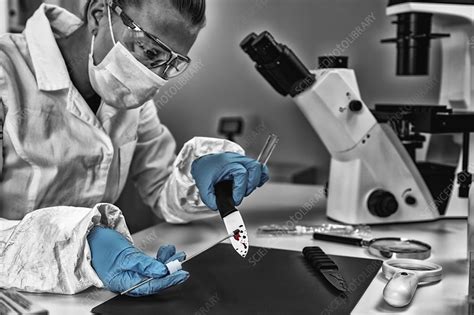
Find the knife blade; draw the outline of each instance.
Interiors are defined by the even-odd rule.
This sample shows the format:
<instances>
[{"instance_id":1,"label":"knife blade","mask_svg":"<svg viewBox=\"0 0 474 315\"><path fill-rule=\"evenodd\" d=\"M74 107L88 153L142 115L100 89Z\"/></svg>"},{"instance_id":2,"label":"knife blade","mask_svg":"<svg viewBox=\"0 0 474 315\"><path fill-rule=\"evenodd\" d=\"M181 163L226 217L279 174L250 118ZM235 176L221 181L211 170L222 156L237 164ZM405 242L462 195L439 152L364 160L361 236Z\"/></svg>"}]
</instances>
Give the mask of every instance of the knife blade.
<instances>
[{"instance_id":1,"label":"knife blade","mask_svg":"<svg viewBox=\"0 0 474 315\"><path fill-rule=\"evenodd\" d=\"M233 180L228 180L217 183L214 187L216 197L216 201L218 209L228 233L234 236L231 239L231 244L238 254L245 258L248 252L249 244L247 231L241 215L235 206L233 198Z\"/></svg>"},{"instance_id":2,"label":"knife blade","mask_svg":"<svg viewBox=\"0 0 474 315\"><path fill-rule=\"evenodd\" d=\"M317 247L305 247L303 250L303 254L305 258L314 269L318 270L331 285L338 290L344 292L348 290L347 284L344 278L340 272L338 266L334 262L321 248Z\"/></svg>"}]
</instances>

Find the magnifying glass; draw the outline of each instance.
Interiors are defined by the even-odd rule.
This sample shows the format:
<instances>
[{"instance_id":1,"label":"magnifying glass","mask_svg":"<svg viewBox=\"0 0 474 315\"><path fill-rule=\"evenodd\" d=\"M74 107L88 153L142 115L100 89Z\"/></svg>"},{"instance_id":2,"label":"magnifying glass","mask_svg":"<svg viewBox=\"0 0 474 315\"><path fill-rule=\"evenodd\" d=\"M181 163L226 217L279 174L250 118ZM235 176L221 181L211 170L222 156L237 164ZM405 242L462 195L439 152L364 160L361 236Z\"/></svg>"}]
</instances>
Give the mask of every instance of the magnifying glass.
<instances>
[{"instance_id":1,"label":"magnifying glass","mask_svg":"<svg viewBox=\"0 0 474 315\"><path fill-rule=\"evenodd\" d=\"M442 267L433 263L411 259L396 259L385 261L382 266L382 271L384 275L389 281L385 287L383 293L384 300L393 307L403 307L411 303L417 288L420 285L425 285L441 281L442 277Z\"/></svg>"},{"instance_id":2,"label":"magnifying glass","mask_svg":"<svg viewBox=\"0 0 474 315\"><path fill-rule=\"evenodd\" d=\"M377 257L386 258L402 258L423 260L429 258L431 254L431 246L420 241L402 238L391 237L389 238L376 238L369 240L365 240L361 238L357 238L319 233L314 233L313 238L317 240L329 241L368 248L369 253Z\"/></svg>"}]
</instances>

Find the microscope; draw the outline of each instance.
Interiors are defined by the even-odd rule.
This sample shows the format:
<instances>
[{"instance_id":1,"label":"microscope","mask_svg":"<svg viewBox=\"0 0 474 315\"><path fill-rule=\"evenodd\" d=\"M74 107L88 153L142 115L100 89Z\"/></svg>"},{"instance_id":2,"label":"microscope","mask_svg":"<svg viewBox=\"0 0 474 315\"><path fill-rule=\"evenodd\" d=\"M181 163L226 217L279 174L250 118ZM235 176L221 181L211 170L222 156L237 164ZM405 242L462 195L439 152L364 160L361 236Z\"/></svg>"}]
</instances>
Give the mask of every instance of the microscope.
<instances>
[{"instance_id":1,"label":"microscope","mask_svg":"<svg viewBox=\"0 0 474 315\"><path fill-rule=\"evenodd\" d=\"M354 71L347 68L347 58L332 56L319 58L319 69L310 72L288 47L279 43L267 32L247 36L241 43L242 48L256 64L257 71L283 96L290 95L318 134L331 155L330 173L328 186L327 215L330 219L349 224L377 224L430 221L446 216L466 216L474 162L469 164L469 156L474 155L474 145L471 145L470 133L474 131L474 112L470 112L474 95L473 81L471 77L473 62L469 41L472 30L474 4L466 0L441 2L391 0L386 13L396 16L397 38L382 41L397 44L397 75L427 75L429 71L430 42L438 38L443 41L442 48L443 58L440 101L433 105L395 104L379 104L372 111L362 100ZM462 148L458 165L445 165L429 161L431 141L439 134L460 135ZM425 148L425 156L419 159L419 150ZM434 27L441 29L442 33L432 33Z\"/></svg>"},{"instance_id":2,"label":"microscope","mask_svg":"<svg viewBox=\"0 0 474 315\"><path fill-rule=\"evenodd\" d=\"M472 0L410 0L390 0L387 9L387 16L396 16L397 38L381 41L385 43L395 43L397 51L396 74L400 76L429 75L430 44L432 40L441 40L442 58L440 94L438 104L429 105L405 104L378 104L371 110L362 100L354 71L347 68L347 58L333 56L319 58L319 69L310 72L288 47L277 42L267 31L259 35L252 33L242 41L241 47L255 63L257 71L283 96L290 95L318 134L331 155L331 161L327 205L327 216L337 221L350 224L377 224L430 221L445 217L468 217L468 259L470 263L470 275L468 299L471 313L474 313L474 190L470 190L474 161L470 162L468 158L474 154L474 142L470 135L474 130L474 57L474 4ZM438 135L454 135L454 140L461 148L457 165L446 165L430 162L430 156L445 153L448 149L436 145Z\"/></svg>"},{"instance_id":3,"label":"microscope","mask_svg":"<svg viewBox=\"0 0 474 315\"><path fill-rule=\"evenodd\" d=\"M474 46L474 0L433 1L419 0L410 1L390 0L387 9L387 15L397 17L393 23L397 25L397 38L382 40L382 43L396 43L397 54L396 75L401 76L412 76L429 75L430 45L432 40L440 39L441 51L441 79L438 104L430 108L423 106L422 110L453 111L460 114L474 110L474 56L472 50ZM469 138L469 130L427 128L426 124L433 122L419 115L418 119L425 119L424 123L420 121L413 125L413 119L404 119L402 123L393 126L409 152L415 158L415 149L418 160L431 161L445 154L447 150L456 151L456 145L448 147L439 144L444 140L449 144L447 133L462 132L462 141L460 135L451 137L451 143L463 144L463 158L460 157L456 173L474 171L474 162L468 162L468 156L474 154L474 141ZM450 186L449 166L426 162L418 163L418 167L427 183L439 206L441 215L467 217L467 205L468 185L471 181L469 174L463 184L464 175ZM417 106L402 104L394 105L376 105L374 114L383 121L394 111L408 113L418 110ZM442 198L444 188L449 186L452 191L461 190L460 194L452 194L447 198ZM465 117L467 125L473 121ZM425 135L420 135L419 131L426 131ZM433 33L431 29L436 29L437 33ZM415 127L410 131L406 127Z\"/></svg>"},{"instance_id":4,"label":"microscope","mask_svg":"<svg viewBox=\"0 0 474 315\"><path fill-rule=\"evenodd\" d=\"M387 15L397 17L397 38L381 41L387 43L396 43L397 49L397 75L427 75L429 71L429 53L430 41L437 38L441 38L442 57L441 80L439 103L459 113L473 111L474 105L474 0L428 1L412 1L390 0L387 10ZM468 294L469 314L474 314L474 190L467 192L467 187L472 180L469 175L466 182L460 178L450 186L453 192L459 188L459 194L451 194L448 200L446 215L455 215L468 216L468 244L467 255L469 266L469 275ZM473 155L474 147L473 142L469 135L468 127L463 134L462 162L458 164L457 173L460 169L467 170L467 176L472 171L473 162L468 163L468 157ZM430 137L422 158L428 161L433 154L441 155L436 148L436 139ZM404 136L399 134L401 140L405 139L407 144L411 144L412 148L407 148L413 155L413 148L419 148L419 144L413 135L406 131ZM390 111L390 107L375 107L380 110L379 115ZM431 25L435 26L440 33L436 34L431 34ZM437 168L433 164L425 164L425 169L430 167Z\"/></svg>"}]
</instances>

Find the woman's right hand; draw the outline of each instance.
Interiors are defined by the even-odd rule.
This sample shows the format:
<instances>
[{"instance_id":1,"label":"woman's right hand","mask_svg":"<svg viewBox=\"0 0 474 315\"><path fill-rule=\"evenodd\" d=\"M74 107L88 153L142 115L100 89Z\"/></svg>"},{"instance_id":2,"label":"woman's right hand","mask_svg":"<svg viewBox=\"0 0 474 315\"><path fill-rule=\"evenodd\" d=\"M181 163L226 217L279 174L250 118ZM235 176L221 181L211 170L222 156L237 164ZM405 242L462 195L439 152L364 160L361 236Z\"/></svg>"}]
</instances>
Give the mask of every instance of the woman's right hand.
<instances>
[{"instance_id":1,"label":"woman's right hand","mask_svg":"<svg viewBox=\"0 0 474 315\"><path fill-rule=\"evenodd\" d=\"M151 277L153 280L139 287L128 293L131 296L142 296L155 294L165 289L182 283L189 278L189 273L182 270L170 274L168 269L166 263L176 260L183 261L186 255L182 252L176 253L174 246L164 246L159 249L156 259L147 255L135 247L122 235L114 230L101 227L94 227L87 237L91 251L92 257L92 265L97 274L107 288L114 292L122 292Z\"/></svg>"}]
</instances>

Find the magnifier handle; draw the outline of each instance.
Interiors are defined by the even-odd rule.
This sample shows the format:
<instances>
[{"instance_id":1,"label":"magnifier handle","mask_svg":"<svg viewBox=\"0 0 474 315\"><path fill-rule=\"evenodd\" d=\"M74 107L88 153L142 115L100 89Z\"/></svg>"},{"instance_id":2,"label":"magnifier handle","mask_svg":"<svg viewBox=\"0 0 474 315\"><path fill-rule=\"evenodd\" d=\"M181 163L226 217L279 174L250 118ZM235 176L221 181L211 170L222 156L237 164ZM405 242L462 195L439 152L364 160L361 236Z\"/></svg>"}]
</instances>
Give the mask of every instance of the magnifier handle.
<instances>
[{"instance_id":1,"label":"magnifier handle","mask_svg":"<svg viewBox=\"0 0 474 315\"><path fill-rule=\"evenodd\" d=\"M417 288L419 280L416 274L407 272L396 272L393 276L389 281L385 287L383 293L384 300L390 305L394 307L404 307L411 303Z\"/></svg>"},{"instance_id":2,"label":"magnifier handle","mask_svg":"<svg viewBox=\"0 0 474 315\"><path fill-rule=\"evenodd\" d=\"M334 242L351 245L362 246L363 246L364 242L364 240L360 238L344 237L345 236L331 235L322 233L318 233L316 231L313 235L313 239L318 240L329 241Z\"/></svg>"}]
</instances>

